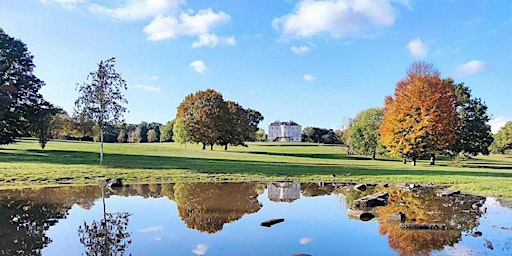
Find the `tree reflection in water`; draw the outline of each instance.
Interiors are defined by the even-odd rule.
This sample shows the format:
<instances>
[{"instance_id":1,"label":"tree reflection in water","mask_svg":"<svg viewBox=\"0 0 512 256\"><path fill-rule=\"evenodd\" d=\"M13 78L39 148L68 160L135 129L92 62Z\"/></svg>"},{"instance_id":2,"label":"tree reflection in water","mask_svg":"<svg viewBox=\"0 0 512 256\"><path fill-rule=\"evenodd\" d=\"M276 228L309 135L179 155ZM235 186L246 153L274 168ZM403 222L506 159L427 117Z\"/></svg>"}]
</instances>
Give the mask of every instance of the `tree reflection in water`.
<instances>
[{"instance_id":1,"label":"tree reflection in water","mask_svg":"<svg viewBox=\"0 0 512 256\"><path fill-rule=\"evenodd\" d=\"M245 183L179 183L174 186L174 196L177 204L180 217L186 223L187 227L195 229L203 232L214 233L221 230L224 224L238 220L245 214L256 213L263 205L257 200L258 192L263 190L259 186L265 186L261 184Z\"/></svg>"},{"instance_id":2,"label":"tree reflection in water","mask_svg":"<svg viewBox=\"0 0 512 256\"><path fill-rule=\"evenodd\" d=\"M471 201L475 199L470 195L460 195L452 197L441 197L436 195L435 191L428 189L422 189L418 191L403 191L399 189L389 189L389 193L388 206L377 208L379 225L379 234L388 236L388 242L390 247L399 252L400 255L429 255L433 251L442 251L446 245L452 246L461 240L461 234L474 228L479 224L478 220L481 214L479 211L465 211L471 207ZM398 223L389 219L390 214L398 212L406 213L407 222L416 223L430 223L443 224L447 226L447 230L410 230L402 229Z\"/></svg>"},{"instance_id":3,"label":"tree reflection in water","mask_svg":"<svg viewBox=\"0 0 512 256\"><path fill-rule=\"evenodd\" d=\"M92 221L91 225L86 222L78 228L78 234L80 242L86 247L85 255L91 256L100 255L105 256L124 255L125 252L128 246L131 242L131 235L127 230L130 215L128 212L106 213L105 196L105 186L101 184L100 185L102 191L103 213L103 219L99 221Z\"/></svg>"}]
</instances>

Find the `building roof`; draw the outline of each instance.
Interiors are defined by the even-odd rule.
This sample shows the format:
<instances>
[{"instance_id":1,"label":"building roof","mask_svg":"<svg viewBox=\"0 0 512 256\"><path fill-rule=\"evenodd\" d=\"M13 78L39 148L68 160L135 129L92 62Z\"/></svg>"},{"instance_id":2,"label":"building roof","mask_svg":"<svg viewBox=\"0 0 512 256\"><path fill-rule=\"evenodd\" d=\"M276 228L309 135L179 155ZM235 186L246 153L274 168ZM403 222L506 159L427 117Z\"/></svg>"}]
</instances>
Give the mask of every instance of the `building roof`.
<instances>
[{"instance_id":1,"label":"building roof","mask_svg":"<svg viewBox=\"0 0 512 256\"><path fill-rule=\"evenodd\" d=\"M293 121L286 122L276 121L272 123L269 125L274 126L289 125L299 125L295 122Z\"/></svg>"}]
</instances>

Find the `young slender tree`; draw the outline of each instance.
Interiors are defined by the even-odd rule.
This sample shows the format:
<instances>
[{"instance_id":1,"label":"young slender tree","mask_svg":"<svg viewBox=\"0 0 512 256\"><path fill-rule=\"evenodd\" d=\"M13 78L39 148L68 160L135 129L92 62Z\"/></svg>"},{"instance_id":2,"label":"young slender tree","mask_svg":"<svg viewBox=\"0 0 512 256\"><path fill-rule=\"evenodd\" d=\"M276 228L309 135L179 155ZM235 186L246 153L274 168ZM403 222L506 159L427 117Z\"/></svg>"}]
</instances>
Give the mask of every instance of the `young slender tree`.
<instances>
[{"instance_id":1,"label":"young slender tree","mask_svg":"<svg viewBox=\"0 0 512 256\"><path fill-rule=\"evenodd\" d=\"M100 131L100 164L103 164L103 157L104 145L103 147L104 128L108 125L114 125L122 121L122 117L126 109L125 105L127 101L124 96L123 92L127 90L126 82L119 73L115 70L115 57L99 62L97 70L89 73L88 78L89 82L78 84L77 89L79 92L79 97L75 102L76 113L82 112L98 124Z\"/></svg>"},{"instance_id":2,"label":"young slender tree","mask_svg":"<svg viewBox=\"0 0 512 256\"><path fill-rule=\"evenodd\" d=\"M431 155L431 164L435 164L435 155L449 148L456 138L455 130L458 125L457 113L455 109L456 98L453 86L441 80L439 72L430 64L423 62L415 62L408 68L406 78L398 82L395 90L394 97L388 96L385 100L385 104L383 112L384 117L380 127L381 142L393 156L411 157L413 166L418 158L425 155Z\"/></svg>"},{"instance_id":3,"label":"young slender tree","mask_svg":"<svg viewBox=\"0 0 512 256\"><path fill-rule=\"evenodd\" d=\"M44 151L45 147L51 136L52 130L57 126L53 120L54 116L58 114L63 112L62 109L54 107L54 106L46 102L44 102L38 107L34 110L34 114L30 121L31 134L37 138L40 145Z\"/></svg>"}]
</instances>

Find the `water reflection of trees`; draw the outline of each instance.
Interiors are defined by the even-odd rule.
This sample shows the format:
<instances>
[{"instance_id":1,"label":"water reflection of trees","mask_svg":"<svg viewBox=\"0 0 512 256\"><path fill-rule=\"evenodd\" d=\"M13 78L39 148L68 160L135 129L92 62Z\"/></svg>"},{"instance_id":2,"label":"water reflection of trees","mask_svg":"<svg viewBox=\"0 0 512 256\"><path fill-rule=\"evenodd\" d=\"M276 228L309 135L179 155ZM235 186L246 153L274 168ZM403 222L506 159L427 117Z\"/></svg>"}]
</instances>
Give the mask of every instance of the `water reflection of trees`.
<instances>
[{"instance_id":1,"label":"water reflection of trees","mask_svg":"<svg viewBox=\"0 0 512 256\"><path fill-rule=\"evenodd\" d=\"M83 208L90 207L99 194L97 191L83 187L63 187L59 188L5 190L0 191L0 255L40 255L43 248L52 241L47 237L45 233L51 226L55 225L58 221L66 216L68 211L74 203L79 203Z\"/></svg>"},{"instance_id":2,"label":"water reflection of trees","mask_svg":"<svg viewBox=\"0 0 512 256\"><path fill-rule=\"evenodd\" d=\"M300 186L301 193L303 196L310 197L320 196L329 195L335 191L335 187L332 184L328 184L322 185L317 182L318 183L302 183Z\"/></svg>"},{"instance_id":3,"label":"water reflection of trees","mask_svg":"<svg viewBox=\"0 0 512 256\"><path fill-rule=\"evenodd\" d=\"M89 224L85 223L79 227L78 232L80 242L85 246L86 250L85 255L101 255L105 256L124 255L127 247L131 242L130 236L131 236L127 229L130 214L126 212L117 212L115 213L106 213L103 219L98 221L93 221Z\"/></svg>"},{"instance_id":4,"label":"water reflection of trees","mask_svg":"<svg viewBox=\"0 0 512 256\"><path fill-rule=\"evenodd\" d=\"M131 242L131 235L127 230L130 214L126 212L107 213L105 198L106 183L100 185L102 197L103 211L103 219L98 221L94 220L89 224L86 222L78 228L78 234L80 242L85 246L86 250L85 255L92 256L98 255L107 256L124 255L127 247ZM112 189L111 192L115 192Z\"/></svg>"},{"instance_id":5,"label":"water reflection of trees","mask_svg":"<svg viewBox=\"0 0 512 256\"><path fill-rule=\"evenodd\" d=\"M477 226L480 213L464 211L462 210L471 208L471 195L463 195L452 197L443 197L437 196L433 190L422 190L414 192L410 191L404 191L397 189L389 189L389 194L388 205L377 209L379 217L379 234L388 236L388 242L390 247L399 252L400 255L429 255L433 251L440 251L447 245L451 246L460 241L461 237L461 232L468 231ZM398 212L406 213L407 222L426 223L432 223L443 224L447 226L447 230L407 230L400 228L399 223L389 220L389 215Z\"/></svg>"},{"instance_id":6,"label":"water reflection of trees","mask_svg":"<svg viewBox=\"0 0 512 256\"><path fill-rule=\"evenodd\" d=\"M255 213L263 206L257 199L258 193L261 189L262 184L244 183L179 183L174 186L174 194L180 217L186 224L190 228L209 233L214 233L222 229L224 224L238 220L245 214Z\"/></svg>"}]
</instances>

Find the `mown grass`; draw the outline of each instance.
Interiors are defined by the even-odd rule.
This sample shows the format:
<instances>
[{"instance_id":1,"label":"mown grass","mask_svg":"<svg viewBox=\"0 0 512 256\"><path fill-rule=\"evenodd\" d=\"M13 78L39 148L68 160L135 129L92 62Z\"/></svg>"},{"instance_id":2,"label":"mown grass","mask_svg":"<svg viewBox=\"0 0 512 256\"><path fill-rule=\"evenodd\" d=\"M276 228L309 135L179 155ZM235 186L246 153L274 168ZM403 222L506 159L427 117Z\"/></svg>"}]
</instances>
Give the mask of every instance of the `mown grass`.
<instances>
[{"instance_id":1,"label":"mown grass","mask_svg":"<svg viewBox=\"0 0 512 256\"><path fill-rule=\"evenodd\" d=\"M36 140L24 140L15 144L0 146L0 188L35 186L52 186L64 184L97 184L98 180L113 177L120 178L129 183L195 181L270 181L283 180L306 181L347 181L381 183L411 183L448 185L452 188L485 195L512 198L512 157L505 155L493 155L455 161L448 158L439 159L436 166L430 166L427 161L419 161L417 166L404 165L398 160L384 158L374 161L364 156L347 156L345 147L300 143L252 143L247 147L232 147L225 151L218 146L213 150L201 150L201 146L192 144L184 145L172 143L138 144L105 144L105 162L103 166L99 165L99 144L86 142L50 141L46 150L40 150Z\"/></svg>"}]
</instances>

